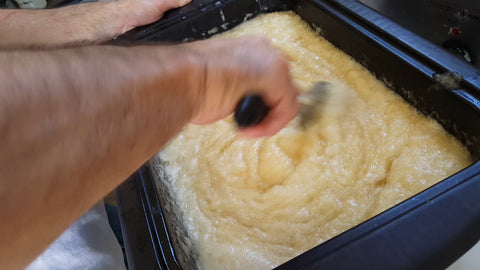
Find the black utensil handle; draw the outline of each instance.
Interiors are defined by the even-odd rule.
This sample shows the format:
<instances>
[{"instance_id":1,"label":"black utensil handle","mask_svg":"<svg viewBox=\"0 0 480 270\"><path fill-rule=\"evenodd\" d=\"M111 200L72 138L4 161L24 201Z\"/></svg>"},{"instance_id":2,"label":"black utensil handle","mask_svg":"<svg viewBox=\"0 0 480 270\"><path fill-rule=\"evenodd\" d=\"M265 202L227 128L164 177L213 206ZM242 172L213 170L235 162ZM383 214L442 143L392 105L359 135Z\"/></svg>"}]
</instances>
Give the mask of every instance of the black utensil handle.
<instances>
[{"instance_id":1,"label":"black utensil handle","mask_svg":"<svg viewBox=\"0 0 480 270\"><path fill-rule=\"evenodd\" d=\"M258 124L263 121L263 120L267 115L270 109L265 103L263 99L260 95L248 95L241 99L236 108L234 117L237 124L240 128L245 128L254 126Z\"/></svg>"}]
</instances>

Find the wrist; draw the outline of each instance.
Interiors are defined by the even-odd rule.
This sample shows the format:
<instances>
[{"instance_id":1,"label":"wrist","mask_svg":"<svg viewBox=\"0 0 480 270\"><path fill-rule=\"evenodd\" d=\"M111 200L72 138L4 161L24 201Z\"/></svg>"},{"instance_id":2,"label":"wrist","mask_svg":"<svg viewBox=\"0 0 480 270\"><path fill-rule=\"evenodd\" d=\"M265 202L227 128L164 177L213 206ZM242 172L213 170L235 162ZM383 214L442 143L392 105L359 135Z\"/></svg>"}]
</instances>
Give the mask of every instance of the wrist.
<instances>
[{"instance_id":1,"label":"wrist","mask_svg":"<svg viewBox=\"0 0 480 270\"><path fill-rule=\"evenodd\" d=\"M97 4L105 5L104 7L100 7L96 10L100 10L105 19L103 24L102 31L99 32L98 40L108 40L116 37L136 27L131 22L128 5L122 1L117 0L117 1L102 2ZM108 14L108 16L104 15Z\"/></svg>"},{"instance_id":2,"label":"wrist","mask_svg":"<svg viewBox=\"0 0 480 270\"><path fill-rule=\"evenodd\" d=\"M190 121L197 113L204 102L205 84L205 61L201 54L194 51L187 45L179 44L177 45L153 46L148 46L150 53L146 56L150 61L151 65L150 71L153 71L152 75L159 74L163 74L165 79L160 82L162 91L169 93L169 99L176 100L177 106L183 106L182 110L188 117L187 121ZM158 91L157 87L154 91Z\"/></svg>"},{"instance_id":3,"label":"wrist","mask_svg":"<svg viewBox=\"0 0 480 270\"><path fill-rule=\"evenodd\" d=\"M186 45L179 45L175 46L179 51L180 56L184 65L180 80L185 81L185 87L186 95L188 99L192 109L192 118L196 116L200 110L205 101L207 82L207 62L205 58L201 53L194 50L189 45L185 44Z\"/></svg>"}]
</instances>

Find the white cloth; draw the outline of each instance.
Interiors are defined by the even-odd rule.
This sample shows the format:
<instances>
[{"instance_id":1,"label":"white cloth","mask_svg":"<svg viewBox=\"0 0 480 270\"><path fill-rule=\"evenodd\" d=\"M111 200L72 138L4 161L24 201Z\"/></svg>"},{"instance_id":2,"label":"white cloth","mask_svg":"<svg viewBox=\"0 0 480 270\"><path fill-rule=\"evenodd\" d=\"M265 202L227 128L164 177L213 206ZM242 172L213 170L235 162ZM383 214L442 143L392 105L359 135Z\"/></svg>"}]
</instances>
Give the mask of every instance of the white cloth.
<instances>
[{"instance_id":1,"label":"white cloth","mask_svg":"<svg viewBox=\"0 0 480 270\"><path fill-rule=\"evenodd\" d=\"M109 224L103 201L101 201L86 213L70 227L42 254L26 269L31 270L101 270L126 270L121 249L121 248Z\"/></svg>"}]
</instances>

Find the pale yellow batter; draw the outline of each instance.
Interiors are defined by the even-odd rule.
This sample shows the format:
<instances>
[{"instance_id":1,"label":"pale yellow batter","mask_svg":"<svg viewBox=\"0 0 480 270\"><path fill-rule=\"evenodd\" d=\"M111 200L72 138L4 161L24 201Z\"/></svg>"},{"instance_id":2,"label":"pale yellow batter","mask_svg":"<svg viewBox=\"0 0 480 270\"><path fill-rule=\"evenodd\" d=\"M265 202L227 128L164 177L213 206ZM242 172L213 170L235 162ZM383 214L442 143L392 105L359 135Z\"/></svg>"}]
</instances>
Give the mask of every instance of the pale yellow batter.
<instances>
[{"instance_id":1,"label":"pale yellow batter","mask_svg":"<svg viewBox=\"0 0 480 270\"><path fill-rule=\"evenodd\" d=\"M319 36L293 13L276 13L261 16L219 37L232 37L256 34L268 36L275 45L291 58L291 69L297 85L304 91L318 80L332 81L336 87L318 120L306 130L299 128L297 118L273 138L250 140L238 138L231 118L208 126L189 126L159 155L168 165L168 172L190 236L195 241L203 269L268 269L276 266L398 203L467 166L471 163L469 154L455 138L446 133L438 123L420 114L359 64Z\"/></svg>"}]
</instances>

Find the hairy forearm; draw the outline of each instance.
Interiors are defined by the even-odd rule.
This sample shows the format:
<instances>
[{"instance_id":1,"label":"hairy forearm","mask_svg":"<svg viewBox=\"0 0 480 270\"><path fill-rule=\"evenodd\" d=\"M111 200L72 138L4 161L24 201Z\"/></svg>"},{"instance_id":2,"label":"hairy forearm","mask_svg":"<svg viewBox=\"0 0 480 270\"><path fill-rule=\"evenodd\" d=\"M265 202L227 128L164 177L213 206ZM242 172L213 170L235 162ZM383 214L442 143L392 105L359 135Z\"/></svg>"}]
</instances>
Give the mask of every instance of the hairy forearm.
<instances>
[{"instance_id":1,"label":"hairy forearm","mask_svg":"<svg viewBox=\"0 0 480 270\"><path fill-rule=\"evenodd\" d=\"M0 53L0 167L0 212L3 220L0 224L0 269L13 269L23 267L37 255L77 218L103 196L109 192L164 145L194 115L193 94L189 92L191 79L195 76L195 60L179 47L155 47L118 48L106 46L44 52Z\"/></svg>"},{"instance_id":2,"label":"hairy forearm","mask_svg":"<svg viewBox=\"0 0 480 270\"><path fill-rule=\"evenodd\" d=\"M0 49L37 48L47 48L51 47L80 45L96 43L110 39L128 30L126 27L124 10L118 2L114 1L112 2L100 2L80 4L54 9L36 10L0 9Z\"/></svg>"}]
</instances>

